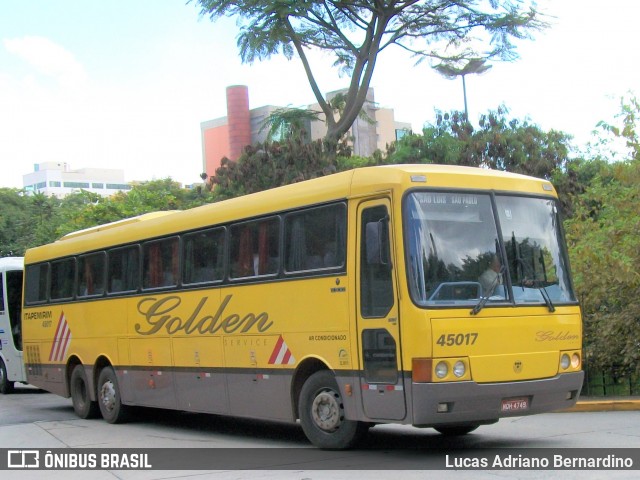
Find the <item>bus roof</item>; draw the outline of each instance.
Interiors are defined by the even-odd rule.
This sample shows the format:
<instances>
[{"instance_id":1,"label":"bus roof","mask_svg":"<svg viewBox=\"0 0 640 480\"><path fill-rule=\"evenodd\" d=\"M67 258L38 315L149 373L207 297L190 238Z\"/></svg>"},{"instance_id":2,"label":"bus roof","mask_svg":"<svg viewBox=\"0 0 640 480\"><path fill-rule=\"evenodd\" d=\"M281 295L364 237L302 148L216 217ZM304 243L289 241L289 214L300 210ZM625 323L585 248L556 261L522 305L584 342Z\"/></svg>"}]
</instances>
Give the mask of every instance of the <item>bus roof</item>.
<instances>
[{"instance_id":1,"label":"bus roof","mask_svg":"<svg viewBox=\"0 0 640 480\"><path fill-rule=\"evenodd\" d=\"M23 270L24 261L23 257L0 257L0 271L19 270Z\"/></svg>"},{"instance_id":2,"label":"bus roof","mask_svg":"<svg viewBox=\"0 0 640 480\"><path fill-rule=\"evenodd\" d=\"M97 250L108 247L239 220L246 218L261 216L310 205L315 205L383 191L400 190L417 187L481 189L485 190L506 191L555 196L555 191L548 181L518 174L479 168L428 164L365 167L297 183L198 207L184 211L156 212L71 233L52 244L27 250L27 264L54 258Z\"/></svg>"},{"instance_id":3,"label":"bus roof","mask_svg":"<svg viewBox=\"0 0 640 480\"><path fill-rule=\"evenodd\" d=\"M72 232L62 237L61 240L64 240L76 237L110 229L138 222L148 221L149 220L166 216L178 212L173 210L171 211L164 211L152 212L133 217L120 220L109 223L87 228L85 229Z\"/></svg>"}]
</instances>

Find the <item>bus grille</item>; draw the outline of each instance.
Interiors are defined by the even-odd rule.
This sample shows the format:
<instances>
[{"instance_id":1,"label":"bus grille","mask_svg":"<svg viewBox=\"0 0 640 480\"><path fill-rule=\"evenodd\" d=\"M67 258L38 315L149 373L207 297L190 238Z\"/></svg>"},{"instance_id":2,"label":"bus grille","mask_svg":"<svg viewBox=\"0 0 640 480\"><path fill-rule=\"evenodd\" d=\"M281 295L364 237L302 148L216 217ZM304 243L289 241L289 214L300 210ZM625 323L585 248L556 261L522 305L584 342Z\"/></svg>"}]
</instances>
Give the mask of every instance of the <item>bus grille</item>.
<instances>
[{"instance_id":1,"label":"bus grille","mask_svg":"<svg viewBox=\"0 0 640 480\"><path fill-rule=\"evenodd\" d=\"M40 347L37 345L29 345L26 349L26 366L28 371L31 375L42 376L42 369L40 357Z\"/></svg>"}]
</instances>

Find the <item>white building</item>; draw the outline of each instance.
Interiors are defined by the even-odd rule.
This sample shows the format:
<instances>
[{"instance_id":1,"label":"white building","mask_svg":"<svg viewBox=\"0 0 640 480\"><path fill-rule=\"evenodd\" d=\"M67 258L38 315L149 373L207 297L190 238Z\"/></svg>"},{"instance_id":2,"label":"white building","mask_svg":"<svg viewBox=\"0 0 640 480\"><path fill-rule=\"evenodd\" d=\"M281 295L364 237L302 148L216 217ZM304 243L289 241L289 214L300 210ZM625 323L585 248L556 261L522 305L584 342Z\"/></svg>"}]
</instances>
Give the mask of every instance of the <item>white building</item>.
<instances>
[{"instance_id":1,"label":"white building","mask_svg":"<svg viewBox=\"0 0 640 480\"><path fill-rule=\"evenodd\" d=\"M60 198L72 193L84 190L104 196L109 196L120 191L127 191L131 189L131 185L127 184L124 179L124 171L116 169L96 168L88 168L72 170L66 162L46 162L34 165L34 172L23 175L23 187L29 193L39 193Z\"/></svg>"}]
</instances>

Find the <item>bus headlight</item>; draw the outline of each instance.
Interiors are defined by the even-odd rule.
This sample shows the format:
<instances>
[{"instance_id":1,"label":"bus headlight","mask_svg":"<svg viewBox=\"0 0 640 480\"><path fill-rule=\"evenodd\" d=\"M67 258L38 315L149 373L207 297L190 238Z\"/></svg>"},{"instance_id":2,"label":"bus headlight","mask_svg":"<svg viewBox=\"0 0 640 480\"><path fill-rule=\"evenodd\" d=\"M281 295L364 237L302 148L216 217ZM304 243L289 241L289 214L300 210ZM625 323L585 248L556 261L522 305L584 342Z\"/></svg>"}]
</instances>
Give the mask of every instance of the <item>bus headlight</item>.
<instances>
[{"instance_id":1,"label":"bus headlight","mask_svg":"<svg viewBox=\"0 0 640 480\"><path fill-rule=\"evenodd\" d=\"M466 372L466 366L464 362L462 361L457 361L454 365L453 370L453 374L457 377L459 378L464 376Z\"/></svg>"},{"instance_id":2,"label":"bus headlight","mask_svg":"<svg viewBox=\"0 0 640 480\"><path fill-rule=\"evenodd\" d=\"M581 362L580 355L577 353L573 353L571 359L571 365L573 368L577 368L580 366Z\"/></svg>"},{"instance_id":3,"label":"bus headlight","mask_svg":"<svg viewBox=\"0 0 640 480\"><path fill-rule=\"evenodd\" d=\"M560 364L561 368L564 370L568 368L571 362L570 358L568 354L564 353L563 355L562 353Z\"/></svg>"},{"instance_id":4,"label":"bus headlight","mask_svg":"<svg viewBox=\"0 0 640 480\"><path fill-rule=\"evenodd\" d=\"M446 362L442 361L436 365L435 370L436 376L441 379L446 377L448 373L448 366Z\"/></svg>"}]
</instances>

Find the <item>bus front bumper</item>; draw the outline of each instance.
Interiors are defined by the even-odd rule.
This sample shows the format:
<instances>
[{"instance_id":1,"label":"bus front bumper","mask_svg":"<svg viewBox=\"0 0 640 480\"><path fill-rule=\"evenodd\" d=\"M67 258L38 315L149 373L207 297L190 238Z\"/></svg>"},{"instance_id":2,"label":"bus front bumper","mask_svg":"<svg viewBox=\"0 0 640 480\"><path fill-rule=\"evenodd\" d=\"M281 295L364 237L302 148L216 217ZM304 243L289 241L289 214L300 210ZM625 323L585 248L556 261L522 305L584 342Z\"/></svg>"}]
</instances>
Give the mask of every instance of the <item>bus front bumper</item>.
<instances>
[{"instance_id":1,"label":"bus front bumper","mask_svg":"<svg viewBox=\"0 0 640 480\"><path fill-rule=\"evenodd\" d=\"M481 384L473 382L445 383L412 383L413 425L419 427L427 427L443 425L476 425L492 423L503 417L520 416L554 411L571 407L577 402L584 376L584 372L563 373L551 378L518 382Z\"/></svg>"}]
</instances>

